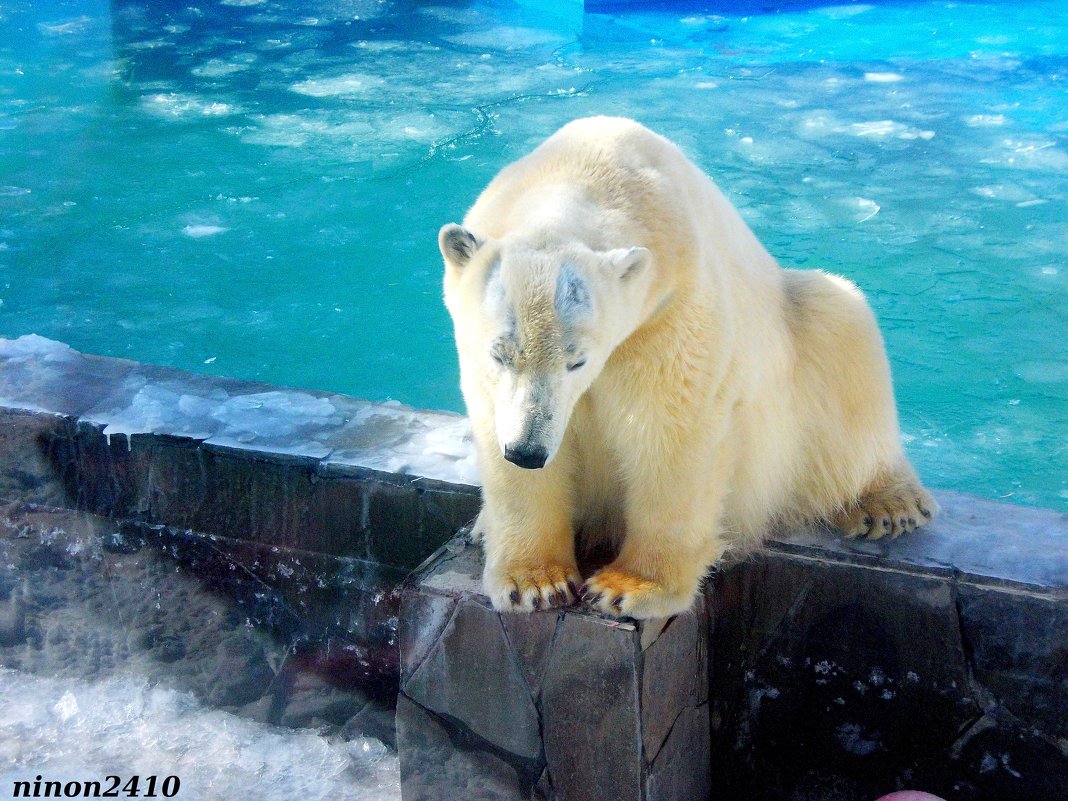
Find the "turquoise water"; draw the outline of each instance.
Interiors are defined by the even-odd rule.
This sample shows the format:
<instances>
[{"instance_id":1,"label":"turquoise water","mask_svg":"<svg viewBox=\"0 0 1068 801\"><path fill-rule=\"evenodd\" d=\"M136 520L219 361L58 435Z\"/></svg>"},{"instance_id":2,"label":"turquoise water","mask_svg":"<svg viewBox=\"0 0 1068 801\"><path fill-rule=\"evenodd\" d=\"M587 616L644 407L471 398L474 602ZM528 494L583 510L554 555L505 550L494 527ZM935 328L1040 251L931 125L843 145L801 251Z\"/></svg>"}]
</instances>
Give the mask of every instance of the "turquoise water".
<instances>
[{"instance_id":1,"label":"turquoise water","mask_svg":"<svg viewBox=\"0 0 1068 801\"><path fill-rule=\"evenodd\" d=\"M436 230L458 218L494 173L571 118L598 112L633 116L671 137L716 180L775 255L788 266L821 267L847 275L866 289L885 329L909 452L929 484L1020 502L1068 509L1068 206L1068 8L1061 2L856 4L742 16L750 11L583 15L579 3L480 2L433 5L372 0L0 3L0 336L39 333L88 351L214 373L447 409L462 409L449 324L440 300Z\"/></svg>"}]
</instances>

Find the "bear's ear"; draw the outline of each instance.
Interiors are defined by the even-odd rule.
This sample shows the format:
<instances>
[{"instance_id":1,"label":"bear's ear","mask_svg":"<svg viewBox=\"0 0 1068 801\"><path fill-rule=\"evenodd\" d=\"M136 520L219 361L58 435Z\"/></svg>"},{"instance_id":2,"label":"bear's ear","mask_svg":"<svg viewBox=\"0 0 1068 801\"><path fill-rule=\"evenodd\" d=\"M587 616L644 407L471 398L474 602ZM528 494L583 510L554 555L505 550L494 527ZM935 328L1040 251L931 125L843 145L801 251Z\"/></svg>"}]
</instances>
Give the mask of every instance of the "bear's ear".
<instances>
[{"instance_id":1,"label":"bear's ear","mask_svg":"<svg viewBox=\"0 0 1068 801\"><path fill-rule=\"evenodd\" d=\"M457 224L451 223L445 225L440 229L438 239L439 248L446 262L458 268L463 268L483 242L468 230Z\"/></svg>"},{"instance_id":2,"label":"bear's ear","mask_svg":"<svg viewBox=\"0 0 1068 801\"><path fill-rule=\"evenodd\" d=\"M622 280L626 280L639 273L647 267L651 259L651 252L645 247L631 247L612 250L605 253L605 269L611 275Z\"/></svg>"}]
</instances>

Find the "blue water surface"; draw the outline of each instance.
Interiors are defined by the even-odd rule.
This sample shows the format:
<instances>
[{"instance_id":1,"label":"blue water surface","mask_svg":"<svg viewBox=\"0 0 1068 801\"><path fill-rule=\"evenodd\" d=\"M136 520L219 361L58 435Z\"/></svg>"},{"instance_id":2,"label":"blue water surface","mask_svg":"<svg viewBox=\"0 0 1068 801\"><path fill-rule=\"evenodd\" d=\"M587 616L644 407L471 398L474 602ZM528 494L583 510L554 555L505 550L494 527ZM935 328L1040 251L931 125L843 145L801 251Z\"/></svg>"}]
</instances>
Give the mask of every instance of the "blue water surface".
<instances>
[{"instance_id":1,"label":"blue water surface","mask_svg":"<svg viewBox=\"0 0 1068 801\"><path fill-rule=\"evenodd\" d=\"M441 303L436 231L443 222L457 220L495 172L570 119L598 112L633 116L670 137L712 175L774 254L787 266L819 267L846 275L866 290L885 329L908 451L930 485L1068 510L1068 58L1068 5L1050 0L1007 2L787 3L770 12L759 2L664 4L642 12L584 13L581 3L489 0L430 4L377 0L237 0L16 2L0 5L0 336L36 332L88 351L208 372L446 409L462 409L450 325Z\"/></svg>"}]
</instances>

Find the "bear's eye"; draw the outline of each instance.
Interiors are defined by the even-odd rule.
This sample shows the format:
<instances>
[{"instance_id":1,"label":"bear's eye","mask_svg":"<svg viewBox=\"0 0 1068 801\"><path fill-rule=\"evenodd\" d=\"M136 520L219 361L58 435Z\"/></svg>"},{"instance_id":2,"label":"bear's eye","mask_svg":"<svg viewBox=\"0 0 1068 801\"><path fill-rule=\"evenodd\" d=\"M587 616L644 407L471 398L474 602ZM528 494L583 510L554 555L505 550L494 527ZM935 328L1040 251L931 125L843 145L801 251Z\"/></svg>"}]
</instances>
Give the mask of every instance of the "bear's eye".
<instances>
[{"instance_id":1,"label":"bear's eye","mask_svg":"<svg viewBox=\"0 0 1068 801\"><path fill-rule=\"evenodd\" d=\"M496 347L491 350L491 357L496 364L506 368L512 366L514 362L514 356L504 348Z\"/></svg>"},{"instance_id":2,"label":"bear's eye","mask_svg":"<svg viewBox=\"0 0 1068 801\"><path fill-rule=\"evenodd\" d=\"M567 366L568 371L575 371L583 367L588 361L584 358L583 358Z\"/></svg>"}]
</instances>

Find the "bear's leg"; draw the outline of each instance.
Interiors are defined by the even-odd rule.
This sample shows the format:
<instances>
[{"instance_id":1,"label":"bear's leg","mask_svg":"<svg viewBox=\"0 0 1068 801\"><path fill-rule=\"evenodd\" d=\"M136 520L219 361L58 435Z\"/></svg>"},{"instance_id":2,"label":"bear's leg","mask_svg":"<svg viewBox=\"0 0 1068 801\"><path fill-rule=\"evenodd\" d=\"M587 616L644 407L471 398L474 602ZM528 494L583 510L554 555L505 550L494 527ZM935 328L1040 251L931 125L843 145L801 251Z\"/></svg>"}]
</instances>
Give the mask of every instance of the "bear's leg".
<instances>
[{"instance_id":1,"label":"bear's leg","mask_svg":"<svg viewBox=\"0 0 1068 801\"><path fill-rule=\"evenodd\" d=\"M724 459L717 468L664 458L628 487L626 506L626 534L617 560L587 579L583 597L594 607L607 614L643 619L670 616L689 610L709 568L722 554L726 543L718 533L725 485ZM701 453L699 445L692 452Z\"/></svg>"},{"instance_id":2,"label":"bear's leg","mask_svg":"<svg viewBox=\"0 0 1068 801\"><path fill-rule=\"evenodd\" d=\"M497 611L529 611L571 604L577 597L582 580L577 567L571 518L570 491L562 465L554 464L540 470L526 470L504 463L502 458L499 469L488 471L483 489L484 507L478 518L486 557L482 587Z\"/></svg>"},{"instance_id":3,"label":"bear's leg","mask_svg":"<svg viewBox=\"0 0 1068 801\"><path fill-rule=\"evenodd\" d=\"M849 538L864 536L870 539L878 539L885 536L896 537L928 523L937 515L939 508L937 503L927 490L923 488L911 467L902 456L902 464L896 468L882 471L867 487L856 502L834 517L831 522Z\"/></svg>"}]
</instances>

